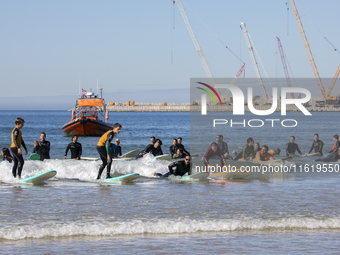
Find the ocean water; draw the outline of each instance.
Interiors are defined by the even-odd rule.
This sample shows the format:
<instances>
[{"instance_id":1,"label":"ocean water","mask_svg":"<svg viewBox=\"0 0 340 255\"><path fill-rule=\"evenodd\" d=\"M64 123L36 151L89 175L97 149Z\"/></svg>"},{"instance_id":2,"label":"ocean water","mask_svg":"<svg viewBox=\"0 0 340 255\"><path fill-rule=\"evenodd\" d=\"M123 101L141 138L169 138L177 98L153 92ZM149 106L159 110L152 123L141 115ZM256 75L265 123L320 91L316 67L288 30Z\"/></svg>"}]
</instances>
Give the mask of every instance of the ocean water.
<instances>
[{"instance_id":1,"label":"ocean water","mask_svg":"<svg viewBox=\"0 0 340 255\"><path fill-rule=\"evenodd\" d=\"M47 138L51 143L51 161L25 161L23 177L54 169L59 174L42 186L33 186L21 184L11 176L11 163L0 162L0 202L1 206L0 223L0 254L28 253L33 254L87 254L91 253L144 254L192 253L199 254L241 253L248 254L308 253L337 254L339 249L338 238L340 230L340 183L339 172L322 171L279 173L254 173L243 180L210 180L202 182L182 182L151 177L153 172L167 172L168 161L159 161L149 155L139 161L120 161L113 164L112 171L122 174L136 172L142 176L131 184L116 183L108 185L95 180L100 161L84 161L62 160L65 148L71 139L63 135L61 128L71 117L69 112L57 111L0 111L0 147L10 147L10 133L14 126L14 118L21 116L26 122L22 132L29 151L33 151L33 141L39 139L39 132L47 132ZM332 147L332 135L337 133L339 122L337 113L314 113L312 119L299 115L295 116L300 125L293 129L254 129L246 128L215 130L204 133L206 138L196 143L190 140L190 122L195 116L185 113L110 113L111 123L120 122L123 127L120 136L123 153L136 148L142 149L149 144L149 137L153 135L163 140L162 150L166 153L174 137L183 136L183 144L193 153L204 154L208 142L215 140L216 133L222 133L231 150L243 145L248 136L252 136L262 144L267 143L270 147L280 147L283 152L291 132L297 136L297 142L304 153L309 149L316 131L327 147ZM78 140L83 146L83 156L98 157L95 147L99 137L82 137ZM291 162L305 169L305 165L316 166L313 157L295 158Z\"/></svg>"}]
</instances>

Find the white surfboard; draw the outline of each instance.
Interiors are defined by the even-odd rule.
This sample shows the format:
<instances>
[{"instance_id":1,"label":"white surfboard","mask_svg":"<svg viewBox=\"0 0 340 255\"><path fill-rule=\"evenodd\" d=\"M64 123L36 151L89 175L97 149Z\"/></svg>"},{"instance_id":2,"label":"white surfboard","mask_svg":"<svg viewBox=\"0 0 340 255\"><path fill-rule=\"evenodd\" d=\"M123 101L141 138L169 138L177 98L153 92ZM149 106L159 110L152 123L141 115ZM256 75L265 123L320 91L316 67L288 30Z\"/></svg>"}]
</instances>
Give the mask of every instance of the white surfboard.
<instances>
[{"instance_id":1,"label":"white surfboard","mask_svg":"<svg viewBox=\"0 0 340 255\"><path fill-rule=\"evenodd\" d=\"M54 170L50 170L52 171L49 171L36 175L26 178L20 180L20 182L24 183L28 183L36 185L41 184L46 180L47 180L55 176L58 173Z\"/></svg>"},{"instance_id":2,"label":"white surfboard","mask_svg":"<svg viewBox=\"0 0 340 255\"><path fill-rule=\"evenodd\" d=\"M96 161L100 159L98 158L84 157L81 157L81 160Z\"/></svg>"},{"instance_id":3,"label":"white surfboard","mask_svg":"<svg viewBox=\"0 0 340 255\"><path fill-rule=\"evenodd\" d=\"M195 173L191 175L186 175L181 177L181 181L189 181L196 180L200 181L207 180L208 175L209 177L209 172L198 172L196 173Z\"/></svg>"},{"instance_id":4,"label":"white surfboard","mask_svg":"<svg viewBox=\"0 0 340 255\"><path fill-rule=\"evenodd\" d=\"M104 178L103 182L118 182L116 181L125 182L130 182L135 179L139 178L141 176L137 173L130 173L132 174L128 174L116 177L105 179Z\"/></svg>"},{"instance_id":5,"label":"white surfboard","mask_svg":"<svg viewBox=\"0 0 340 255\"><path fill-rule=\"evenodd\" d=\"M322 155L318 152L316 153L312 153L305 155L308 156L320 156Z\"/></svg>"},{"instance_id":6,"label":"white surfboard","mask_svg":"<svg viewBox=\"0 0 340 255\"><path fill-rule=\"evenodd\" d=\"M120 161L131 160L134 158L113 158L112 161Z\"/></svg>"},{"instance_id":7,"label":"white surfboard","mask_svg":"<svg viewBox=\"0 0 340 255\"><path fill-rule=\"evenodd\" d=\"M164 154L162 155L157 156L154 158L161 160L171 160L171 155L169 154Z\"/></svg>"},{"instance_id":8,"label":"white surfboard","mask_svg":"<svg viewBox=\"0 0 340 255\"><path fill-rule=\"evenodd\" d=\"M139 154L139 150L137 149L130 151L120 156L119 158L134 158Z\"/></svg>"}]
</instances>

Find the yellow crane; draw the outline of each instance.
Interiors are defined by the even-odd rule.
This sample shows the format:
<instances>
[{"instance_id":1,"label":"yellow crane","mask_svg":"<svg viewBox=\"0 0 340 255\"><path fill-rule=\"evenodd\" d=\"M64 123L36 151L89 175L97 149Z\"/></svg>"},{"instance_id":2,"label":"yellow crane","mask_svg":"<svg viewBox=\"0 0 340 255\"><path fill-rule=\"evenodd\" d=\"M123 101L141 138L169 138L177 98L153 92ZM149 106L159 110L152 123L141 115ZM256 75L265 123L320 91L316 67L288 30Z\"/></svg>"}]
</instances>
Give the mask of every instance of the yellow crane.
<instances>
[{"instance_id":1,"label":"yellow crane","mask_svg":"<svg viewBox=\"0 0 340 255\"><path fill-rule=\"evenodd\" d=\"M338 94L331 96L330 95L331 92L339 75L340 71L340 64L336 72L329 88L326 95L326 93L322 83L320 76L313 57L304 29L297 10L294 0L290 0L294 13L302 38L313 70L315 76L320 90L322 95L326 101L329 100L337 100L338 98L337 96Z\"/></svg>"}]
</instances>

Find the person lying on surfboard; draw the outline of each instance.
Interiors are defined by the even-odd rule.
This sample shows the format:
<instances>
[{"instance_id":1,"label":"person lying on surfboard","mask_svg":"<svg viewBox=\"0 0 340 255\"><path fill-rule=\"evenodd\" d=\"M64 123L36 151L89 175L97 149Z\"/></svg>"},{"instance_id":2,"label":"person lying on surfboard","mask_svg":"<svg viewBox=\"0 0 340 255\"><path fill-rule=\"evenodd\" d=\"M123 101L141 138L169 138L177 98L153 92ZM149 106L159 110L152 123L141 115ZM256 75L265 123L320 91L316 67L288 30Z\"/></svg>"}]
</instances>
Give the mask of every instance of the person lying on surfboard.
<instances>
[{"instance_id":1,"label":"person lying on surfboard","mask_svg":"<svg viewBox=\"0 0 340 255\"><path fill-rule=\"evenodd\" d=\"M298 151L298 152L302 157L303 155L298 146L295 142L295 136L291 136L290 138L290 142L286 144L286 156L289 156L291 154L295 154L296 151Z\"/></svg>"},{"instance_id":2,"label":"person lying on surfboard","mask_svg":"<svg viewBox=\"0 0 340 255\"><path fill-rule=\"evenodd\" d=\"M268 147L267 145L263 145L261 149L262 150L257 152L254 160L253 161L261 162L270 160L274 160L274 159L271 154L268 153Z\"/></svg>"},{"instance_id":3,"label":"person lying on surfboard","mask_svg":"<svg viewBox=\"0 0 340 255\"><path fill-rule=\"evenodd\" d=\"M80 160L81 158L82 150L82 146L78 141L77 143L78 137L77 135L73 135L72 138L72 142L69 144L68 145L65 152L64 159L66 159L68 151L69 150L71 150L71 159L75 159Z\"/></svg>"},{"instance_id":4,"label":"person lying on surfboard","mask_svg":"<svg viewBox=\"0 0 340 255\"><path fill-rule=\"evenodd\" d=\"M120 133L122 127L119 123L115 123L112 130L107 131L106 133L101 136L97 145L97 150L99 154L102 161L102 164L99 169L97 179L100 179L102 173L105 167L107 166L107 173L106 178L112 178L110 175L112 159L110 156L110 152L109 150L111 141L113 140L114 136Z\"/></svg>"},{"instance_id":5,"label":"person lying on surfboard","mask_svg":"<svg viewBox=\"0 0 340 255\"><path fill-rule=\"evenodd\" d=\"M13 159L12 154L11 156L10 152L8 148L3 148L1 152L1 153L3 157L3 161L9 161L7 162L12 163Z\"/></svg>"},{"instance_id":6,"label":"person lying on surfboard","mask_svg":"<svg viewBox=\"0 0 340 255\"><path fill-rule=\"evenodd\" d=\"M203 158L205 166L208 167L210 167L209 160L210 159L215 156L219 157L220 159L220 164L221 168L224 166L226 166L226 163L225 158L221 150L217 144L218 143L213 142L208 148Z\"/></svg>"},{"instance_id":7,"label":"person lying on surfboard","mask_svg":"<svg viewBox=\"0 0 340 255\"><path fill-rule=\"evenodd\" d=\"M276 155L279 155L281 151L279 148L274 149L276 150L269 150L268 153L269 154L273 157Z\"/></svg>"},{"instance_id":8,"label":"person lying on surfboard","mask_svg":"<svg viewBox=\"0 0 340 255\"><path fill-rule=\"evenodd\" d=\"M18 117L20 118L16 118L15 122L16 126L12 131L11 138L12 142L11 147L11 151L13 155L13 164L12 173L14 177L18 176L19 180L21 179L21 175L24 163L24 160L22 155L21 144L25 150L25 155L27 155L27 149L23 139L22 138L22 134L21 130L24 125L25 122L23 118Z\"/></svg>"},{"instance_id":9,"label":"person lying on surfboard","mask_svg":"<svg viewBox=\"0 0 340 255\"><path fill-rule=\"evenodd\" d=\"M184 159L185 160L177 161L172 163L168 166L169 172L163 175L160 173L153 173L154 176L163 177L167 177L172 174L176 176L184 176L187 172L189 176L190 174L191 176L191 165L190 163L191 159L189 155L186 155ZM175 171L174 169L175 167Z\"/></svg>"},{"instance_id":10,"label":"person lying on surfboard","mask_svg":"<svg viewBox=\"0 0 340 255\"><path fill-rule=\"evenodd\" d=\"M337 151L330 155L326 157L317 159L313 161L331 162L339 162L340 160L340 149L337 150Z\"/></svg>"},{"instance_id":11,"label":"person lying on surfboard","mask_svg":"<svg viewBox=\"0 0 340 255\"><path fill-rule=\"evenodd\" d=\"M137 159L142 158L145 154L150 153L154 156L158 156L159 150L158 152L157 148L162 145L162 141L160 139L156 139L155 143L153 144L148 145L145 149L140 152L139 153L136 157L135 159Z\"/></svg>"},{"instance_id":12,"label":"person lying on surfboard","mask_svg":"<svg viewBox=\"0 0 340 255\"><path fill-rule=\"evenodd\" d=\"M323 143L320 139L319 141L319 136L316 132L314 135L314 140L311 147L309 152L304 155L306 155L310 154L314 148L315 153L320 153L321 157L323 154L323 150L322 152L323 147Z\"/></svg>"},{"instance_id":13,"label":"person lying on surfboard","mask_svg":"<svg viewBox=\"0 0 340 255\"><path fill-rule=\"evenodd\" d=\"M162 145L158 146L153 154L155 156L163 155L162 148L161 150L161 146ZM150 136L150 140L151 144L149 145L154 145L157 140L153 135L151 138Z\"/></svg>"},{"instance_id":14,"label":"person lying on surfboard","mask_svg":"<svg viewBox=\"0 0 340 255\"><path fill-rule=\"evenodd\" d=\"M111 142L110 149L110 154L111 158L117 158L122 155L122 153L120 144L120 140L118 137L115 141L115 144L112 144Z\"/></svg>"}]
</instances>

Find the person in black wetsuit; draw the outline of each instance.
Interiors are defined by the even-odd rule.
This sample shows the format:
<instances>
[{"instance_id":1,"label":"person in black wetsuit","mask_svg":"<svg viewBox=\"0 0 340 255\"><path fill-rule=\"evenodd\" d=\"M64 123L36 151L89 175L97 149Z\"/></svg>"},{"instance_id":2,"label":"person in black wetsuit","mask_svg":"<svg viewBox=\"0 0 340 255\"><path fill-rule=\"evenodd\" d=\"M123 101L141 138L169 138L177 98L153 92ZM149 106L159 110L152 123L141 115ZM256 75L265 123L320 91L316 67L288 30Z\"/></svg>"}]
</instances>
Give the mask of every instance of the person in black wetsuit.
<instances>
[{"instance_id":1,"label":"person in black wetsuit","mask_svg":"<svg viewBox=\"0 0 340 255\"><path fill-rule=\"evenodd\" d=\"M177 148L177 139L173 139L173 144L174 145L170 146L170 150L171 158L173 158L173 155L176 154L178 146Z\"/></svg>"},{"instance_id":2,"label":"person in black wetsuit","mask_svg":"<svg viewBox=\"0 0 340 255\"><path fill-rule=\"evenodd\" d=\"M156 139L153 135L151 138L150 136L150 141L153 145L155 143Z\"/></svg>"},{"instance_id":3,"label":"person in black wetsuit","mask_svg":"<svg viewBox=\"0 0 340 255\"><path fill-rule=\"evenodd\" d=\"M162 141L160 139L156 139L155 143L153 144L149 144L145 149L140 152L139 153L135 159L137 159L142 158L145 154L150 153L154 156L158 156L160 154L158 154L159 152L157 148L162 145Z\"/></svg>"},{"instance_id":4,"label":"person in black wetsuit","mask_svg":"<svg viewBox=\"0 0 340 255\"><path fill-rule=\"evenodd\" d=\"M34 146L33 153L38 153L40 156L40 160L42 161L45 159L50 159L50 142L46 140L46 136L45 132L41 132L40 137L41 141L34 141Z\"/></svg>"},{"instance_id":5,"label":"person in black wetsuit","mask_svg":"<svg viewBox=\"0 0 340 255\"><path fill-rule=\"evenodd\" d=\"M320 139L319 141L319 136L316 132L314 135L314 140L310 149L309 153L306 153L307 155L311 153L314 148L315 153L320 153L320 155L323 155L323 150L322 152L323 147L323 143Z\"/></svg>"},{"instance_id":6,"label":"person in black wetsuit","mask_svg":"<svg viewBox=\"0 0 340 255\"><path fill-rule=\"evenodd\" d=\"M229 155L228 147L227 143L223 141L223 135L217 135L216 137L216 141L223 154L226 159L231 159L232 161L232 159Z\"/></svg>"},{"instance_id":7,"label":"person in black wetsuit","mask_svg":"<svg viewBox=\"0 0 340 255\"><path fill-rule=\"evenodd\" d=\"M190 174L191 176L191 167L190 160L191 160L189 155L186 155L184 160L179 161L171 163L168 167L169 171L169 172L163 175L160 173L154 173L154 176L163 177L167 177L172 174L176 176L184 176L187 172L189 176ZM175 169L175 170L173 169L174 167Z\"/></svg>"},{"instance_id":8,"label":"person in black wetsuit","mask_svg":"<svg viewBox=\"0 0 340 255\"><path fill-rule=\"evenodd\" d=\"M179 137L177 139L177 147L181 149L183 149L183 153L190 156L190 152L189 152L185 149L183 144L182 143L182 139L183 138Z\"/></svg>"},{"instance_id":9,"label":"person in black wetsuit","mask_svg":"<svg viewBox=\"0 0 340 255\"><path fill-rule=\"evenodd\" d=\"M333 135L333 139L335 142L335 143L332 148L328 153L330 153L337 152L340 147L340 146L339 136L337 135Z\"/></svg>"},{"instance_id":10,"label":"person in black wetsuit","mask_svg":"<svg viewBox=\"0 0 340 255\"><path fill-rule=\"evenodd\" d=\"M183 150L178 148L176 154L173 155L173 159L185 158L186 155L183 153Z\"/></svg>"},{"instance_id":11,"label":"person in black wetsuit","mask_svg":"<svg viewBox=\"0 0 340 255\"><path fill-rule=\"evenodd\" d=\"M68 145L65 152L64 159L66 159L67 154L70 149L71 151L71 159L75 159L80 160L81 158L82 150L82 146L78 141L77 143L78 137L77 135L73 135L72 138L72 142L69 144Z\"/></svg>"},{"instance_id":12,"label":"person in black wetsuit","mask_svg":"<svg viewBox=\"0 0 340 255\"><path fill-rule=\"evenodd\" d=\"M17 175L19 179L21 179L21 175L24 163L24 161L22 155L21 144L25 150L25 155L27 155L27 149L23 139L22 138L22 134L21 130L24 125L25 121L22 118L18 117L20 118L16 118L15 122L16 126L12 131L11 138L12 142L11 147L11 151L13 155L13 164L12 173L15 179Z\"/></svg>"},{"instance_id":13,"label":"person in black wetsuit","mask_svg":"<svg viewBox=\"0 0 340 255\"><path fill-rule=\"evenodd\" d=\"M340 149L339 149L332 154L324 158L320 158L313 161L331 162L336 162L340 161Z\"/></svg>"},{"instance_id":14,"label":"person in black wetsuit","mask_svg":"<svg viewBox=\"0 0 340 255\"><path fill-rule=\"evenodd\" d=\"M122 152L120 144L120 140L118 137L115 141L115 144L111 144L110 149L110 154L112 158L117 158L122 155Z\"/></svg>"},{"instance_id":15,"label":"person in black wetsuit","mask_svg":"<svg viewBox=\"0 0 340 255\"><path fill-rule=\"evenodd\" d=\"M290 142L286 144L286 156L289 156L291 154L295 154L296 151L298 151L298 152L302 157L303 155L298 146L295 142L295 136L291 136L290 138Z\"/></svg>"},{"instance_id":16,"label":"person in black wetsuit","mask_svg":"<svg viewBox=\"0 0 340 255\"><path fill-rule=\"evenodd\" d=\"M11 156L10 152L8 148L3 148L1 152L1 153L3 157L3 161L9 161L7 162L12 163L13 159L12 154Z\"/></svg>"}]
</instances>

